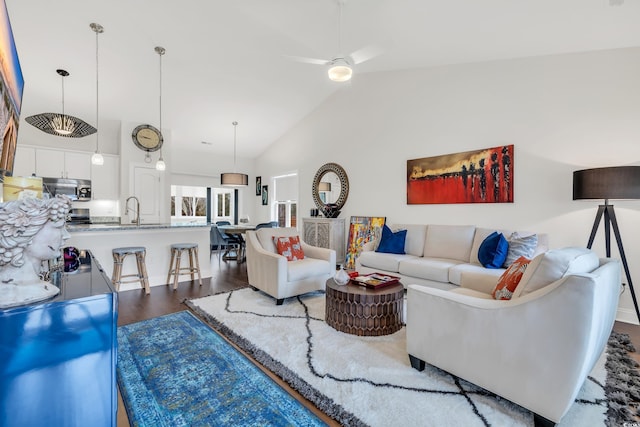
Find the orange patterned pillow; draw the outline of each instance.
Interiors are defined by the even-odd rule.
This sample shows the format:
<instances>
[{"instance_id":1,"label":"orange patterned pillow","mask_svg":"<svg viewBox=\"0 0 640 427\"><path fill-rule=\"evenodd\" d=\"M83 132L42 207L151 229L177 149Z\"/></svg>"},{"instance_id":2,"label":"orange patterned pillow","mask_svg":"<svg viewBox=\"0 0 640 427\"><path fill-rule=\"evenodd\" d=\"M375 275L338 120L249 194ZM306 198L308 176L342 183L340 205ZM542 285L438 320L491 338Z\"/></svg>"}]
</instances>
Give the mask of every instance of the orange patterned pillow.
<instances>
[{"instance_id":1,"label":"orange patterned pillow","mask_svg":"<svg viewBox=\"0 0 640 427\"><path fill-rule=\"evenodd\" d=\"M298 236L288 236L280 237L274 236L273 239L275 245L277 249L278 254L286 257L288 261L300 260L304 259L304 253Z\"/></svg>"},{"instance_id":2,"label":"orange patterned pillow","mask_svg":"<svg viewBox=\"0 0 640 427\"><path fill-rule=\"evenodd\" d=\"M531 260L521 256L511 264L507 270L502 274L492 294L493 297L498 300L510 300L525 271Z\"/></svg>"}]
</instances>

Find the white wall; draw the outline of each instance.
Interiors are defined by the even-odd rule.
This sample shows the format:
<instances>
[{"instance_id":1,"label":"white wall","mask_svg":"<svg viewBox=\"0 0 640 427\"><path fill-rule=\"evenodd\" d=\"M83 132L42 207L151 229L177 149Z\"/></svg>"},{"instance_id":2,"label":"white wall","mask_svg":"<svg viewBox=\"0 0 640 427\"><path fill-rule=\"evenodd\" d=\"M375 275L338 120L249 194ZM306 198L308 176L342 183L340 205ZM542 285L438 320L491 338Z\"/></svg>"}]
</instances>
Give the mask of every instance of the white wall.
<instances>
[{"instance_id":1,"label":"white wall","mask_svg":"<svg viewBox=\"0 0 640 427\"><path fill-rule=\"evenodd\" d=\"M459 224L523 229L549 233L551 247L585 246L594 220L598 201L572 201L572 171L583 168L640 164L640 48L625 49L391 72L355 75L352 82L336 93L268 149L256 162L256 172L266 184L268 178L295 168L300 174L300 214L305 217L313 206L311 186L314 173L324 163L335 162L343 166L349 176L350 194L340 217L348 218L353 215L386 216L389 222ZM514 204L406 205L406 160L496 146L514 143ZM640 201L615 201L616 210L635 287L640 290L640 205ZM628 289L621 298L619 319L636 321ZM268 212L255 198L256 221L268 220ZM602 225L593 248L604 256Z\"/></svg>"}]
</instances>

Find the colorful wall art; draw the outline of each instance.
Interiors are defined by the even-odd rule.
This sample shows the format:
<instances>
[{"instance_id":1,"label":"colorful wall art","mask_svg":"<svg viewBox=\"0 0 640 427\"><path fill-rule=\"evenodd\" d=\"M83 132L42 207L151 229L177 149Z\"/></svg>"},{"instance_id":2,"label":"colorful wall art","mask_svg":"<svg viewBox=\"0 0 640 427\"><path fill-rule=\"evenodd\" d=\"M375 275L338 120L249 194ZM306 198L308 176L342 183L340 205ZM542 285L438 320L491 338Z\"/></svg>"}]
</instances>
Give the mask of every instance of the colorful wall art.
<instances>
[{"instance_id":1,"label":"colorful wall art","mask_svg":"<svg viewBox=\"0 0 640 427\"><path fill-rule=\"evenodd\" d=\"M513 203L514 163L514 145L503 146L439 156L416 159L407 161L407 204L442 204L465 203Z\"/></svg>"},{"instance_id":2,"label":"colorful wall art","mask_svg":"<svg viewBox=\"0 0 640 427\"><path fill-rule=\"evenodd\" d=\"M15 150L24 84L23 77L5 2L2 0L0 4L0 176L10 175L12 173L15 154Z\"/></svg>"},{"instance_id":3,"label":"colorful wall art","mask_svg":"<svg viewBox=\"0 0 640 427\"><path fill-rule=\"evenodd\" d=\"M355 262L362 250L365 243L379 239L385 222L386 217L374 217L352 216L350 222L347 245L347 250L345 264L345 269L355 269Z\"/></svg>"}]
</instances>

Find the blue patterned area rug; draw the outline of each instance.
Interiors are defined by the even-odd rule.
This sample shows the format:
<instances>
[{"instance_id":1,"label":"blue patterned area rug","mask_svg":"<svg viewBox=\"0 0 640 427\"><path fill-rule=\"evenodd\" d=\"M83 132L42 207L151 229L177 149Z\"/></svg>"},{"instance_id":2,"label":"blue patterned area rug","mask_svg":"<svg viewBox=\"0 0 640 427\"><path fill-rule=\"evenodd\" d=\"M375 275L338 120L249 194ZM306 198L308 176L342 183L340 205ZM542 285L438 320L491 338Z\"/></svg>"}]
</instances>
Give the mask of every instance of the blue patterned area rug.
<instances>
[{"instance_id":1,"label":"blue patterned area rug","mask_svg":"<svg viewBox=\"0 0 640 427\"><path fill-rule=\"evenodd\" d=\"M118 361L117 372L118 382L130 422L132 426L307 426L325 426L322 421L278 385L219 335L189 312L184 311L124 326L118 328Z\"/></svg>"}]
</instances>

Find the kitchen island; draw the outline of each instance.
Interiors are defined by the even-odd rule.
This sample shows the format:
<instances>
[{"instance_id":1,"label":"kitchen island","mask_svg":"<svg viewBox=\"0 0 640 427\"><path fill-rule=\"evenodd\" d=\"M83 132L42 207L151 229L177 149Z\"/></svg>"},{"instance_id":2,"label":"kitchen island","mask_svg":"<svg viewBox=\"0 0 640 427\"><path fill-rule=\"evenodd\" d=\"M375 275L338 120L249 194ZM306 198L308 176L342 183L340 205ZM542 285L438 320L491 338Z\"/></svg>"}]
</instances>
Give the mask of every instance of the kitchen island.
<instances>
[{"instance_id":1,"label":"kitchen island","mask_svg":"<svg viewBox=\"0 0 640 427\"><path fill-rule=\"evenodd\" d=\"M210 225L199 223L147 224L113 224L94 224L68 225L67 229L72 237L64 245L75 247L79 249L89 249L104 268L106 274L111 278L113 267L112 249L117 247L142 246L146 247L146 264L150 286L165 286L170 262L170 245L176 243L197 243L199 248L199 261L202 279L211 277L210 248ZM135 257L128 256L125 260L123 266L123 274L136 273ZM136 289L143 289L138 282L121 284L120 291ZM190 280L187 274L179 278L180 282ZM188 262L183 255L183 262Z\"/></svg>"}]
</instances>

